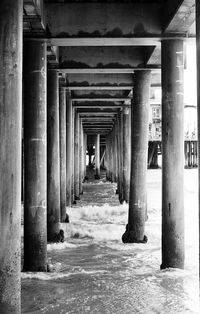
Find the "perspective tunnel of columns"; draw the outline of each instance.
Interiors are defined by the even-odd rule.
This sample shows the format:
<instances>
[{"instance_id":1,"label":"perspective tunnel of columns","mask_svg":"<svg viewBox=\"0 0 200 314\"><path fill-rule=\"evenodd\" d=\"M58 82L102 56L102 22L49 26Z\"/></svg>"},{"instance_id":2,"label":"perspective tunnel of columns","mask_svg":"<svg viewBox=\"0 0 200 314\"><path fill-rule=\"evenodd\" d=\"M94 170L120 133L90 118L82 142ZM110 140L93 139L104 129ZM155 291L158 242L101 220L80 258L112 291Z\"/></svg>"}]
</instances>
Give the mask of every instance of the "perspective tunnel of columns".
<instances>
[{"instance_id":1,"label":"perspective tunnel of columns","mask_svg":"<svg viewBox=\"0 0 200 314\"><path fill-rule=\"evenodd\" d=\"M162 146L162 268L173 267L184 268L184 218L183 193L184 139L183 116L184 111L183 94L184 48L189 40L195 39L195 1L191 0L74 1L1 0L0 5L0 107L0 135L1 139L0 156L1 177L0 186L1 235L0 250L0 307L4 313L20 312L21 203L24 202L24 271L47 271L47 241L57 241L55 235L60 233L60 222L66 221L66 209L81 197L83 183L86 178L86 157L90 167L95 166L95 179L99 178L101 169L106 170L106 179L116 183L120 202L129 202L128 222L121 239L126 243L144 243L148 240L145 234L145 225L147 205L146 181L147 163L157 165L155 151ZM162 138L149 139L149 118L152 105L159 105L154 96L154 91L162 88ZM197 0L197 44L199 39L199 22L200 8ZM197 48L197 62L199 65L199 52Z\"/></svg>"}]
</instances>

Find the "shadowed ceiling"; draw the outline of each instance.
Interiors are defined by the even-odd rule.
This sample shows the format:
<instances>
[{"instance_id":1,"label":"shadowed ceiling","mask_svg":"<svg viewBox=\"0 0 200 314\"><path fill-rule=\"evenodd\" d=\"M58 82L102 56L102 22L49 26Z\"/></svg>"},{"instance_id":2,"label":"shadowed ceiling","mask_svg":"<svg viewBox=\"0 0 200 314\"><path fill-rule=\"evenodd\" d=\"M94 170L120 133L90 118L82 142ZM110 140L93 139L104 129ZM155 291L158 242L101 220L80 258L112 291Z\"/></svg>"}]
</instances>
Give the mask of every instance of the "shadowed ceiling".
<instances>
[{"instance_id":1,"label":"shadowed ceiling","mask_svg":"<svg viewBox=\"0 0 200 314\"><path fill-rule=\"evenodd\" d=\"M194 31L195 9L195 0L44 0L44 4L39 0L24 0L24 38L48 38L48 66L60 70L60 84L69 90L74 106L81 114L84 122L84 115L89 116L93 119L94 125L101 114L105 115L113 121L119 111L125 106L131 104L131 99L134 95L134 71L144 69L152 69L152 84L153 88L160 86L161 82L160 68L161 64L161 40L166 37L187 38L193 25ZM102 123L103 131L103 122L100 118L98 125ZM91 131L95 132L92 126Z\"/></svg>"}]
</instances>

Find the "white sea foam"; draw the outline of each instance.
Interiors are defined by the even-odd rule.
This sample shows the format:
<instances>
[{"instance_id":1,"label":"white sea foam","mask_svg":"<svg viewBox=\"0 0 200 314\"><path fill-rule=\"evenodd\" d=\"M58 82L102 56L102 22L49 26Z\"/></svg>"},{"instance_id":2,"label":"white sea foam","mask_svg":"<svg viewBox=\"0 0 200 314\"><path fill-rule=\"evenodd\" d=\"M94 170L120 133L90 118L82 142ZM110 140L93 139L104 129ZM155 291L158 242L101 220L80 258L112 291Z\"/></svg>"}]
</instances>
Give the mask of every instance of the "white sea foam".
<instances>
[{"instance_id":1,"label":"white sea foam","mask_svg":"<svg viewBox=\"0 0 200 314\"><path fill-rule=\"evenodd\" d=\"M70 208L68 209L68 213L70 217L70 221L72 222L83 221L98 221L96 222L100 223L104 222L107 223L110 221L114 221L112 222L118 223L118 221L121 216L125 216L126 219L127 217L128 209L128 205L126 204L121 205L117 206L110 206L109 204L105 204L102 206L85 206L78 208Z\"/></svg>"},{"instance_id":2,"label":"white sea foam","mask_svg":"<svg viewBox=\"0 0 200 314\"><path fill-rule=\"evenodd\" d=\"M53 272L47 273L22 273L22 278L32 285L31 279L37 279L33 285L41 289L40 279L43 282L41 286L45 286L49 294L45 302L47 309L53 297L59 305L58 313L64 313L67 307L69 314L77 313L105 313L119 313L129 314L138 313L148 314L152 313L167 313L171 314L180 313L199 313L198 295L199 291L198 284L198 223L197 170L185 172L185 230L186 264L185 270L173 269L160 270L161 258L161 170L153 170L148 172L148 220L145 227L145 233L148 238L147 244L123 244L121 238L128 220L128 204L111 207L107 204L100 206L86 206L67 209L70 219L70 224L61 224L61 228L65 231L65 242L48 245L49 264ZM45 285L45 281L52 280L51 288L55 282L56 289L48 291L49 282ZM63 290L63 294L56 292L57 286ZM42 292L38 289L38 299ZM91 303L94 297L95 304ZM31 300L29 296L27 303Z\"/></svg>"},{"instance_id":3,"label":"white sea foam","mask_svg":"<svg viewBox=\"0 0 200 314\"><path fill-rule=\"evenodd\" d=\"M73 274L67 273L50 272L25 272L27 273L22 272L21 274L21 278L24 279L29 279L46 280L50 280L64 278L71 276Z\"/></svg>"},{"instance_id":4,"label":"white sea foam","mask_svg":"<svg viewBox=\"0 0 200 314\"><path fill-rule=\"evenodd\" d=\"M96 241L105 241L116 240L121 239L122 234L124 231L124 226L122 225L118 225L106 224L96 225L92 224L88 225L84 224L80 225L75 224L71 226L70 232L70 236L71 238L84 239L86 238L95 240Z\"/></svg>"},{"instance_id":5,"label":"white sea foam","mask_svg":"<svg viewBox=\"0 0 200 314\"><path fill-rule=\"evenodd\" d=\"M48 251L57 250L62 250L68 248L75 248L78 246L76 245L65 241L62 243L53 243L47 244L47 249Z\"/></svg>"},{"instance_id":6,"label":"white sea foam","mask_svg":"<svg viewBox=\"0 0 200 314\"><path fill-rule=\"evenodd\" d=\"M67 272L58 272L58 270L53 271L49 272L22 272L21 274L21 278L24 279L32 279L46 281L52 280L56 280L66 278L73 276L80 275L92 275L105 274L108 272L105 270L93 270L95 271L88 270L88 271L83 269L79 267L80 268L74 268L74 270L75 271L66 273ZM52 267L54 266L55 268L55 265L52 265Z\"/></svg>"}]
</instances>

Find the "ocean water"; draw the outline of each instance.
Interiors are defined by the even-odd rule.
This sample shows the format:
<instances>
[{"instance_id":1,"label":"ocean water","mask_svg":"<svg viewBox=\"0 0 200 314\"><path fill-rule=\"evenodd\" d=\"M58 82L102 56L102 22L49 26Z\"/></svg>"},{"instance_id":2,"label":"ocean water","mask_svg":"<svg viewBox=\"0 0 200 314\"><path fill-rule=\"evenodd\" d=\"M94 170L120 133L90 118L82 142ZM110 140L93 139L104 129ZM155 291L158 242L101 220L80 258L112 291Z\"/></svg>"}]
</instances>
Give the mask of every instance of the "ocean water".
<instances>
[{"instance_id":1,"label":"ocean water","mask_svg":"<svg viewBox=\"0 0 200 314\"><path fill-rule=\"evenodd\" d=\"M198 250L198 222L197 169L185 170L185 231L186 265L184 270L174 269L160 270L161 258L161 170L148 170L148 220L146 224L146 234L148 238L148 244L122 244L121 239L128 217L128 204L118 205L115 184L106 183L104 178L98 182L84 184L84 193L80 201L72 208L66 209L70 217L70 224L61 224L65 231L66 237L64 244L48 244L48 259L52 273L22 273L22 313L38 313L101 314L135 314L165 313L169 314L184 313L200 313L199 308Z\"/></svg>"}]
</instances>

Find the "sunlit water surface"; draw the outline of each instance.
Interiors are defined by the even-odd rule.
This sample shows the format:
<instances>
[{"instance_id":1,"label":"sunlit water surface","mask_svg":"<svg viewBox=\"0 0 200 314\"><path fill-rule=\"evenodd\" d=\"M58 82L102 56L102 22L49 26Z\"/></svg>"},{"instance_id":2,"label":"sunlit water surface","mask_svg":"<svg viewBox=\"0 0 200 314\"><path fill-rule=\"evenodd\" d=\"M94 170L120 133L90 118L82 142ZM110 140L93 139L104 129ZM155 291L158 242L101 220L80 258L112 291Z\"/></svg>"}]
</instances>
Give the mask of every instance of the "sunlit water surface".
<instances>
[{"instance_id":1,"label":"sunlit water surface","mask_svg":"<svg viewBox=\"0 0 200 314\"><path fill-rule=\"evenodd\" d=\"M148 220L146 224L146 234L149 240L147 244L124 244L120 241L127 222L128 204L113 206L106 204L100 207L95 205L99 198L106 199L112 198L111 203L117 205L117 197L115 193L116 186L108 182L103 190L94 185L95 192L89 196L90 184L84 186L88 193L86 197L93 199L93 205L85 205L89 201L83 197L77 206L68 210L71 223L61 227L67 229L67 237L65 243L48 245L48 255L49 263L53 271L49 273L22 273L22 313L57 313L82 314L86 313L93 314L119 313L128 314L139 313L143 314L158 313L174 314L179 313L199 313L198 250L197 172L197 171L197 170L185 170L185 223L186 265L185 270L171 269L160 271L161 257L161 170L148 170ZM100 182L99 186L104 183Z\"/></svg>"}]
</instances>

